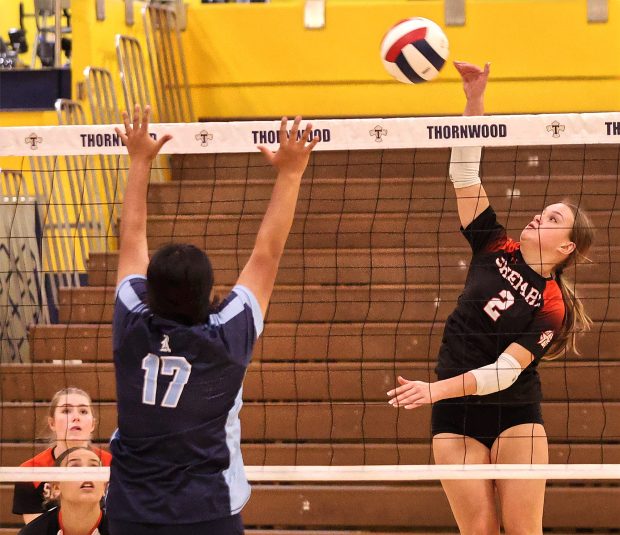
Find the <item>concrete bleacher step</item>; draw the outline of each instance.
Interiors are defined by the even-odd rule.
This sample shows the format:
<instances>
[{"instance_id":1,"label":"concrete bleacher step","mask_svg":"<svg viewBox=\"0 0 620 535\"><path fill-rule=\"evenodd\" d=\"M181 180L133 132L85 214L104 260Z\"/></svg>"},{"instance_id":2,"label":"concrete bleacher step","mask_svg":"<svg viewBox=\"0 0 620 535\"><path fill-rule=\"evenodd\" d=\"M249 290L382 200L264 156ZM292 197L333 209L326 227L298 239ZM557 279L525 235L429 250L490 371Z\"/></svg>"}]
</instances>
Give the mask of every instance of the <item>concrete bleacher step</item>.
<instances>
[{"instance_id":1,"label":"concrete bleacher step","mask_svg":"<svg viewBox=\"0 0 620 535\"><path fill-rule=\"evenodd\" d=\"M270 303L267 320L274 322L289 322L293 320L305 322L421 322L444 321L454 309L463 287L455 285L412 284L408 285L331 285L279 286L274 289ZM114 287L81 287L83 288L60 289L59 294L59 322L64 323L106 323L112 320L114 297ZM580 288L583 304L594 321L620 321L620 284L582 284ZM215 292L221 294L229 288L216 287Z\"/></svg>"},{"instance_id":2,"label":"concrete bleacher step","mask_svg":"<svg viewBox=\"0 0 620 535\"><path fill-rule=\"evenodd\" d=\"M252 497L243 511L244 522L248 528L257 527L264 529L272 526L281 529L325 529L332 530L345 529L368 530L376 527L383 532L430 528L453 529L455 523L446 498L438 483L412 484L373 484L340 484L324 485L312 484L257 484L253 486ZM620 495L620 488L616 486L583 486L573 487L566 483L548 485L545 501L544 526L550 528L616 528L620 523L620 510L617 506ZM20 525L22 519L11 513L12 495L12 486L4 483L0 488L0 523L7 527Z\"/></svg>"},{"instance_id":3,"label":"concrete bleacher step","mask_svg":"<svg viewBox=\"0 0 620 535\"><path fill-rule=\"evenodd\" d=\"M438 353L444 326L442 321L430 322L407 322L289 323L266 322L263 333L256 342L253 358L258 361L343 361L364 359L377 361L428 360L435 357ZM35 325L29 330L31 358L33 362L42 362L55 360L112 361L112 326L108 324L75 324ZM593 323L592 329L579 337L578 348L581 354L568 353L566 358L581 360L585 359L618 360L619 356L617 349L620 345L620 322L606 320Z\"/></svg>"},{"instance_id":4,"label":"concrete bleacher step","mask_svg":"<svg viewBox=\"0 0 620 535\"><path fill-rule=\"evenodd\" d=\"M453 190L446 176L436 177L421 177L409 166L393 166L383 166L381 173L362 178L346 176L327 178L305 177L302 181L296 209L298 213L411 213L434 210L454 211L456 206ZM154 183L149 186L148 207L150 215L261 214L265 212L274 183L274 176L263 179L218 179ZM577 201L589 210L613 210L617 175L601 177L594 184L588 176L586 188L584 177L560 175L548 177L543 181L540 176L502 176L492 176L484 180L485 191L496 211L541 211L546 205L559 201L558 192Z\"/></svg>"},{"instance_id":5,"label":"concrete bleacher step","mask_svg":"<svg viewBox=\"0 0 620 535\"><path fill-rule=\"evenodd\" d=\"M277 465L291 466L314 465L324 466L355 465L424 465L433 464L433 458L430 439L418 442L411 441L375 442L366 441L346 442L314 442L310 443L276 442L242 442L243 459L247 466ZM620 463L620 443L556 443L552 442L549 446L550 463L558 464L579 464ZM5 466L17 466L46 448L49 443L27 441L23 442L0 442L0 465ZM97 446L107 449L109 441L105 440Z\"/></svg>"},{"instance_id":6,"label":"concrete bleacher step","mask_svg":"<svg viewBox=\"0 0 620 535\"><path fill-rule=\"evenodd\" d=\"M286 249L279 267L276 284L298 285L303 284L327 284L336 282L340 284L358 284L371 282L375 284L433 283L450 284L464 284L472 250L466 247L438 249L434 248L348 249ZM594 247L588 255L593 263L579 263L576 268L565 271L568 278L579 283L620 283L620 246ZM233 286L251 253L250 249L238 250L227 250L207 251L214 267L217 284ZM116 282L116 271L118 263L118 252L91 254L88 263L88 281L91 286L114 286Z\"/></svg>"},{"instance_id":7,"label":"concrete bleacher step","mask_svg":"<svg viewBox=\"0 0 620 535\"><path fill-rule=\"evenodd\" d=\"M417 212L409 214L369 213L296 214L286 246L292 249L309 248L365 248L442 247L462 247L467 244L459 231L460 224L454 207L451 211ZM188 243L207 250L218 249L251 249L263 215L249 214L242 217L229 215L149 216L147 220L147 234L149 247L155 249L172 241ZM590 213L595 228L608 230L597 234L597 245L605 247L618 243L620 235L620 212L599 211ZM517 239L525 226L532 220L534 213L529 210L525 212L512 211L508 213L498 212L499 220L506 225L509 233Z\"/></svg>"},{"instance_id":8,"label":"concrete bleacher step","mask_svg":"<svg viewBox=\"0 0 620 535\"><path fill-rule=\"evenodd\" d=\"M304 402L268 401L245 403L240 415L245 440L266 441L391 441L428 440L430 436L430 409L425 407L414 410L396 410L386 402L338 401L316 401ZM570 441L586 443L620 442L620 402L571 402L544 402L542 406L547 434L552 441ZM30 441L41 437L47 425L48 402L2 402L0 416L4 441ZM94 436L101 440L109 438L116 427L116 404L111 402L96 402L98 423Z\"/></svg>"},{"instance_id":9,"label":"concrete bleacher step","mask_svg":"<svg viewBox=\"0 0 620 535\"><path fill-rule=\"evenodd\" d=\"M417 362L379 362L366 360L357 362L294 363L251 363L244 381L244 401L354 401L387 401L386 392L398 385L396 378L400 375L411 379L434 380L435 361ZM3 402L45 401L51 399L56 391L65 386L76 386L88 392L98 401L116 401L114 368L112 363L84 364L0 364L0 386ZM542 364L540 371L545 401L584 401L603 402L620 401L620 362L581 361L577 362L554 361Z\"/></svg>"}]
</instances>

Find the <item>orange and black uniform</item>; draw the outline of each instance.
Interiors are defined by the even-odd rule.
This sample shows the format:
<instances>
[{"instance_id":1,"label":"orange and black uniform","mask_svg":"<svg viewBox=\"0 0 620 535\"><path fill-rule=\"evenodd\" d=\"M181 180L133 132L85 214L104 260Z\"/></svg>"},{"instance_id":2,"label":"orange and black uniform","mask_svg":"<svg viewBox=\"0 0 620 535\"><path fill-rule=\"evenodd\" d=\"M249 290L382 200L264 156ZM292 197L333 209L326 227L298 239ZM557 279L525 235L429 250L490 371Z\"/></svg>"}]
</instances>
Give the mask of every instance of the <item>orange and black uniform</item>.
<instances>
[{"instance_id":1,"label":"orange and black uniform","mask_svg":"<svg viewBox=\"0 0 620 535\"><path fill-rule=\"evenodd\" d=\"M543 423L540 408L542 393L537 367L540 359L545 353L562 326L565 310L561 291L555 279L542 277L524 261L518 242L508 238L504 227L498 223L495 212L490 206L462 231L472 249L472 257L464 289L458 300L456 308L446 322L436 370L439 380L446 379L495 362L511 343L518 343L534 355L534 361L523 370L513 385L504 390L484 396L469 396L444 400L433 405L432 430L434 435L441 433L454 433L473 437L490 447L499 434L506 429L522 423Z\"/></svg>"},{"instance_id":2,"label":"orange and black uniform","mask_svg":"<svg viewBox=\"0 0 620 535\"><path fill-rule=\"evenodd\" d=\"M12 512L19 515L30 514L37 514L45 512L44 501L49 498L50 487L49 483L36 481L27 483L16 483L15 486ZM37 455L21 464L22 467L53 467L55 464L54 447L50 447ZM96 448L91 448L100 458L103 466L110 466L112 457L109 452Z\"/></svg>"},{"instance_id":3,"label":"orange and black uniform","mask_svg":"<svg viewBox=\"0 0 620 535\"><path fill-rule=\"evenodd\" d=\"M64 529L62 519L62 512L58 507L54 507L31 522L21 529L18 535L64 535ZM88 535L110 535L107 526L107 522L104 511L102 509L97 523L93 526Z\"/></svg>"}]
</instances>

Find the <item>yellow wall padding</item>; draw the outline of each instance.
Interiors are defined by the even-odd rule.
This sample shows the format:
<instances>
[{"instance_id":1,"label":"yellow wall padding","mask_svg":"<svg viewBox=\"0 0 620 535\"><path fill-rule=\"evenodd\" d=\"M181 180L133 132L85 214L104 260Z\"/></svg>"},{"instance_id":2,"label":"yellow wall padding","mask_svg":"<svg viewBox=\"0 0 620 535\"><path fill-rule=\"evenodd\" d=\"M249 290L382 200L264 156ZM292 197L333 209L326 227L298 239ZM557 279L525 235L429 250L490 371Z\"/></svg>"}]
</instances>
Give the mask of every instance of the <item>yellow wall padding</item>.
<instances>
[{"instance_id":1,"label":"yellow wall padding","mask_svg":"<svg viewBox=\"0 0 620 535\"><path fill-rule=\"evenodd\" d=\"M462 91L453 67L449 63L436 81L412 87L391 80L384 71L379 58L379 45L385 30L404 17L423 16L442 24L450 41L451 59L492 62L492 79L487 96L488 113L528 113L617 110L620 106L620 0L609 0L609 23L587 23L586 0L466 0L466 26L445 28L443 0L327 0L326 25L323 30L305 30L303 23L303 0L280 0L265 4L202 4L194 0L188 4L188 30L182 33L196 116L210 119L278 116L297 113L318 117L355 116L444 115L461 113L463 105ZM74 2L74 86L82 77L83 68L89 65L108 67L117 75L114 34L127 33L142 38L141 2L135 2L135 25L126 27L123 0L106 0L106 21L95 22L95 2Z\"/></svg>"}]
</instances>

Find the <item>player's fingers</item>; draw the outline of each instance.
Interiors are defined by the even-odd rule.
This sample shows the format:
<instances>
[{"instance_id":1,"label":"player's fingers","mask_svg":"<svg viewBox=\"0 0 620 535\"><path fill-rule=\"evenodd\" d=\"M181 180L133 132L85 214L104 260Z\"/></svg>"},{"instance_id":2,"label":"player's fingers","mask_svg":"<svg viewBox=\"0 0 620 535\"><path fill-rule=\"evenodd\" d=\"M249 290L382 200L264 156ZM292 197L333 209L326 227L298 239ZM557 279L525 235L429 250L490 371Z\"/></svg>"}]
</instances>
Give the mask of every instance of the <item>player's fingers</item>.
<instances>
[{"instance_id":1,"label":"player's fingers","mask_svg":"<svg viewBox=\"0 0 620 535\"><path fill-rule=\"evenodd\" d=\"M483 73L483 69L471 64L467 64L463 63L459 64L455 62L455 67L461 76L466 77L474 76Z\"/></svg>"},{"instance_id":2,"label":"player's fingers","mask_svg":"<svg viewBox=\"0 0 620 535\"><path fill-rule=\"evenodd\" d=\"M171 140L172 138L172 136L168 134L165 134L159 141L158 139L157 148L157 152L159 152L164 144Z\"/></svg>"},{"instance_id":3,"label":"player's fingers","mask_svg":"<svg viewBox=\"0 0 620 535\"><path fill-rule=\"evenodd\" d=\"M308 141L309 137L310 134L312 130L312 126L311 123L308 123L305 128L302 135L301 140L304 144Z\"/></svg>"},{"instance_id":4,"label":"player's fingers","mask_svg":"<svg viewBox=\"0 0 620 535\"><path fill-rule=\"evenodd\" d=\"M414 390L412 391L406 392L395 397L393 399L395 403L401 406L411 401L419 399L422 397L419 392Z\"/></svg>"},{"instance_id":5,"label":"player's fingers","mask_svg":"<svg viewBox=\"0 0 620 535\"><path fill-rule=\"evenodd\" d=\"M271 164L274 158L274 154L271 150L266 147L261 145L262 146L257 146L258 150L264 155L268 162L269 163Z\"/></svg>"},{"instance_id":6,"label":"player's fingers","mask_svg":"<svg viewBox=\"0 0 620 535\"><path fill-rule=\"evenodd\" d=\"M147 105L144 109L142 113L142 121L141 125L142 131L147 132L148 132L148 128L150 115L150 110L151 112L150 106Z\"/></svg>"},{"instance_id":7,"label":"player's fingers","mask_svg":"<svg viewBox=\"0 0 620 535\"><path fill-rule=\"evenodd\" d=\"M291 130L290 138L291 142L293 142L297 141L297 135L298 133L301 120L301 115L300 117L299 115L295 117L292 129Z\"/></svg>"},{"instance_id":8,"label":"player's fingers","mask_svg":"<svg viewBox=\"0 0 620 535\"><path fill-rule=\"evenodd\" d=\"M312 138L312 139L306 147L306 148L308 151L312 151L317 144L318 144L319 140L318 136L316 136Z\"/></svg>"},{"instance_id":9,"label":"player's fingers","mask_svg":"<svg viewBox=\"0 0 620 535\"><path fill-rule=\"evenodd\" d=\"M123 111L122 115L123 123L125 128L125 132L128 133L131 131L131 128L129 120L129 115L127 111Z\"/></svg>"},{"instance_id":10,"label":"player's fingers","mask_svg":"<svg viewBox=\"0 0 620 535\"><path fill-rule=\"evenodd\" d=\"M284 144L287 140L287 124L288 120L286 116L281 118L280 132L279 141L281 145Z\"/></svg>"},{"instance_id":11,"label":"player's fingers","mask_svg":"<svg viewBox=\"0 0 620 535\"><path fill-rule=\"evenodd\" d=\"M141 109L139 104L136 104L134 108L133 117L133 129L136 130L138 129L140 125L140 121Z\"/></svg>"},{"instance_id":12,"label":"player's fingers","mask_svg":"<svg viewBox=\"0 0 620 535\"><path fill-rule=\"evenodd\" d=\"M116 134L121 138L122 143L126 145L126 144L128 140L127 135L123 133L120 129L121 128L116 127L115 130Z\"/></svg>"},{"instance_id":13,"label":"player's fingers","mask_svg":"<svg viewBox=\"0 0 620 535\"><path fill-rule=\"evenodd\" d=\"M413 385L409 383L407 383L402 386L396 388L392 390L387 392L388 397L389 396L393 396L398 395L408 390L413 387Z\"/></svg>"},{"instance_id":14,"label":"player's fingers","mask_svg":"<svg viewBox=\"0 0 620 535\"><path fill-rule=\"evenodd\" d=\"M485 65L484 69L484 73L487 77L489 75L490 71L490 67L491 63L489 62L488 61Z\"/></svg>"},{"instance_id":15,"label":"player's fingers","mask_svg":"<svg viewBox=\"0 0 620 535\"><path fill-rule=\"evenodd\" d=\"M413 403L417 403L419 402L419 398L409 397L404 397L406 398L396 400L392 405L392 406L397 407L404 407Z\"/></svg>"}]
</instances>

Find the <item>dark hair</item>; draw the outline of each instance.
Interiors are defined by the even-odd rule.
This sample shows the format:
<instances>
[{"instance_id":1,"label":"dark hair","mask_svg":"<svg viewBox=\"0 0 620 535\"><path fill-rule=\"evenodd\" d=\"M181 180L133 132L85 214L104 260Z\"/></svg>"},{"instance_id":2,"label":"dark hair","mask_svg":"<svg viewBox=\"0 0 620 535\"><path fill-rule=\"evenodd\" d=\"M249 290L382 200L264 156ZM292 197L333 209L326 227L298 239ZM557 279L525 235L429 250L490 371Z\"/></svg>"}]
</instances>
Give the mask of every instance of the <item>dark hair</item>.
<instances>
[{"instance_id":1,"label":"dark hair","mask_svg":"<svg viewBox=\"0 0 620 535\"><path fill-rule=\"evenodd\" d=\"M81 450L85 450L93 452L98 457L101 459L100 455L95 452L91 447L87 446L78 446L69 448L63 452L55 459L54 464L55 467L62 467L65 460L70 454L76 451Z\"/></svg>"},{"instance_id":2,"label":"dark hair","mask_svg":"<svg viewBox=\"0 0 620 535\"><path fill-rule=\"evenodd\" d=\"M213 269L209 258L203 251L192 245L184 244L170 244L162 247L154 254L150 261L147 272L147 300L150 310L158 316L187 325L193 325L206 322L209 314L212 309L212 304L210 299L214 281Z\"/></svg>"}]
</instances>

